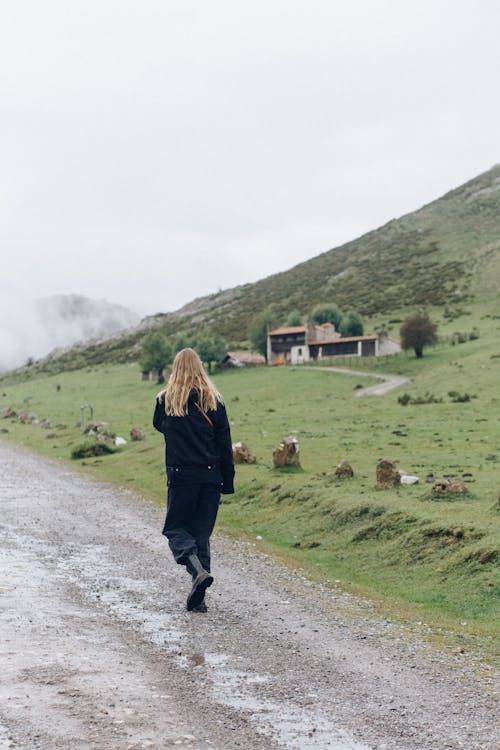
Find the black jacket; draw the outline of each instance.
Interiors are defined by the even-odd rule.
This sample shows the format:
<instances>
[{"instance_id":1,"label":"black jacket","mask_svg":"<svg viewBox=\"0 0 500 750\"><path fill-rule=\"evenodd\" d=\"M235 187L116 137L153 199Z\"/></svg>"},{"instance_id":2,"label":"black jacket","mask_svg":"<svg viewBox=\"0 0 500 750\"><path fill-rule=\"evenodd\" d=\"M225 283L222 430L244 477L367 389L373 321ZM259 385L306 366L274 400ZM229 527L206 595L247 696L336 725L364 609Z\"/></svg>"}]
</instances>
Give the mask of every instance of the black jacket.
<instances>
[{"instance_id":1,"label":"black jacket","mask_svg":"<svg viewBox=\"0 0 500 750\"><path fill-rule=\"evenodd\" d=\"M222 494L233 494L234 469L231 436L225 406L218 401L217 410L209 410L205 417L198 405L198 393L193 390L188 399L188 413L181 417L170 416L165 413L164 397L156 400L153 422L154 427L164 435L166 447L165 460L169 484L210 483L220 484Z\"/></svg>"}]
</instances>

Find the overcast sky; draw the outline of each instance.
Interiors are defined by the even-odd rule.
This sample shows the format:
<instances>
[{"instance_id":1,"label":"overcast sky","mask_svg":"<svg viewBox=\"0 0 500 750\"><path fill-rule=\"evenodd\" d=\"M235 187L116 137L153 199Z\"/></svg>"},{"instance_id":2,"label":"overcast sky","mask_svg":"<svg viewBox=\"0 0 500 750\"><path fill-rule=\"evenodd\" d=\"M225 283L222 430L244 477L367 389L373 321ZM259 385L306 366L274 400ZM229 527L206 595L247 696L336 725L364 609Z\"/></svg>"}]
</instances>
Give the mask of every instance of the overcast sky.
<instances>
[{"instance_id":1,"label":"overcast sky","mask_svg":"<svg viewBox=\"0 0 500 750\"><path fill-rule=\"evenodd\" d=\"M36 297L58 293L78 293L127 305L141 314L173 310L197 296L267 276L334 247L430 201L500 161L500 43L500 5L497 0L57 0L0 0L0 311L3 327L10 325L19 306Z\"/></svg>"}]
</instances>

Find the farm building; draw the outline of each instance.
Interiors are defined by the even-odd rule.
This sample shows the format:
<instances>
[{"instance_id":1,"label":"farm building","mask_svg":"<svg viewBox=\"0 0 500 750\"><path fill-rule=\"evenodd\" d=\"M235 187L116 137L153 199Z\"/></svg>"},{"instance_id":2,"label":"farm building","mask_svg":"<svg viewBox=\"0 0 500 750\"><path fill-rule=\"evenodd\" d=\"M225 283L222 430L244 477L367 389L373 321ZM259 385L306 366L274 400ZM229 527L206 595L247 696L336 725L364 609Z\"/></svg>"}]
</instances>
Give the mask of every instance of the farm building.
<instances>
[{"instance_id":1,"label":"farm building","mask_svg":"<svg viewBox=\"0 0 500 750\"><path fill-rule=\"evenodd\" d=\"M248 367L261 366L267 364L264 356L255 352L245 351L234 351L232 352L227 352L219 364L220 367Z\"/></svg>"},{"instance_id":2,"label":"farm building","mask_svg":"<svg viewBox=\"0 0 500 750\"><path fill-rule=\"evenodd\" d=\"M298 364L313 360L318 360L324 357L341 356L377 356L387 353L393 353L400 350L399 342L393 339L389 340L376 334L351 337L343 337L330 322L319 326L312 324L274 329L269 331L267 341L268 364Z\"/></svg>"}]
</instances>

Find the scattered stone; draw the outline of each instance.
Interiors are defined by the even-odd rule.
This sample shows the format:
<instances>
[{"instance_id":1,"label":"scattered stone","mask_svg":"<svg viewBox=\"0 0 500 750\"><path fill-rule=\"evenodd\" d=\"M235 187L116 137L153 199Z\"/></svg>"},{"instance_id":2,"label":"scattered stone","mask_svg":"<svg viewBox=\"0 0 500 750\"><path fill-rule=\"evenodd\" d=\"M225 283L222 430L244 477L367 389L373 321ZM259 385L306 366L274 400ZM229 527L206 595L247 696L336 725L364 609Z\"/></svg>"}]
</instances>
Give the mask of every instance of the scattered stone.
<instances>
[{"instance_id":1,"label":"scattered stone","mask_svg":"<svg viewBox=\"0 0 500 750\"><path fill-rule=\"evenodd\" d=\"M55 439L59 437L60 436L56 433L52 432L48 433L45 435L46 439Z\"/></svg>"},{"instance_id":2,"label":"scattered stone","mask_svg":"<svg viewBox=\"0 0 500 750\"><path fill-rule=\"evenodd\" d=\"M468 490L466 484L462 480L454 479L443 479L435 482L432 489L434 493L439 494L465 494Z\"/></svg>"},{"instance_id":3,"label":"scattered stone","mask_svg":"<svg viewBox=\"0 0 500 750\"><path fill-rule=\"evenodd\" d=\"M31 424L38 420L35 414L26 411L23 411L19 412L18 417L19 421L24 424Z\"/></svg>"},{"instance_id":4,"label":"scattered stone","mask_svg":"<svg viewBox=\"0 0 500 750\"><path fill-rule=\"evenodd\" d=\"M400 480L402 485L412 485L418 483L419 479L417 476L400 473Z\"/></svg>"},{"instance_id":5,"label":"scattered stone","mask_svg":"<svg viewBox=\"0 0 500 750\"><path fill-rule=\"evenodd\" d=\"M118 436L114 439L115 446L122 446L127 444L127 440L122 437Z\"/></svg>"},{"instance_id":6,"label":"scattered stone","mask_svg":"<svg viewBox=\"0 0 500 750\"><path fill-rule=\"evenodd\" d=\"M95 420L90 420L87 424L83 430L84 434L95 434L102 433L105 428L105 423Z\"/></svg>"},{"instance_id":7,"label":"scattered stone","mask_svg":"<svg viewBox=\"0 0 500 750\"><path fill-rule=\"evenodd\" d=\"M39 423L42 428L49 429L51 426L51 424L49 420L45 418L41 420L40 421Z\"/></svg>"},{"instance_id":8,"label":"scattered stone","mask_svg":"<svg viewBox=\"0 0 500 750\"><path fill-rule=\"evenodd\" d=\"M337 466L334 472L334 476L341 479L353 478L354 474L352 467L349 462L344 458Z\"/></svg>"},{"instance_id":9,"label":"scattered stone","mask_svg":"<svg viewBox=\"0 0 500 750\"><path fill-rule=\"evenodd\" d=\"M107 439L114 440L116 436L116 434L107 428L106 423L94 420L90 420L87 424L83 431L85 435L86 434L90 436L97 436L98 440L102 441Z\"/></svg>"},{"instance_id":10,"label":"scattered stone","mask_svg":"<svg viewBox=\"0 0 500 750\"><path fill-rule=\"evenodd\" d=\"M14 409L11 407L7 407L3 409L2 408L1 416L6 419L9 418L17 418L18 416L18 412Z\"/></svg>"},{"instance_id":11,"label":"scattered stone","mask_svg":"<svg viewBox=\"0 0 500 750\"><path fill-rule=\"evenodd\" d=\"M275 468L296 467L300 467L299 445L297 437L290 436L283 439L277 448L273 451L273 460Z\"/></svg>"},{"instance_id":12,"label":"scattered stone","mask_svg":"<svg viewBox=\"0 0 500 750\"><path fill-rule=\"evenodd\" d=\"M6 434L10 431L6 428L1 428L0 431L1 434Z\"/></svg>"},{"instance_id":13,"label":"scattered stone","mask_svg":"<svg viewBox=\"0 0 500 750\"><path fill-rule=\"evenodd\" d=\"M233 459L235 464L252 464L256 462L256 457L250 449L245 443L241 442L237 442L232 445L233 455Z\"/></svg>"},{"instance_id":14,"label":"scattered stone","mask_svg":"<svg viewBox=\"0 0 500 750\"><path fill-rule=\"evenodd\" d=\"M376 469L376 486L380 489L387 489L399 485L401 482L401 476L396 467L395 463L385 459L383 459L378 462Z\"/></svg>"},{"instance_id":15,"label":"scattered stone","mask_svg":"<svg viewBox=\"0 0 500 750\"><path fill-rule=\"evenodd\" d=\"M141 428L136 426L135 426L131 429L130 433L130 437L132 441L141 441L145 439L145 434Z\"/></svg>"}]
</instances>

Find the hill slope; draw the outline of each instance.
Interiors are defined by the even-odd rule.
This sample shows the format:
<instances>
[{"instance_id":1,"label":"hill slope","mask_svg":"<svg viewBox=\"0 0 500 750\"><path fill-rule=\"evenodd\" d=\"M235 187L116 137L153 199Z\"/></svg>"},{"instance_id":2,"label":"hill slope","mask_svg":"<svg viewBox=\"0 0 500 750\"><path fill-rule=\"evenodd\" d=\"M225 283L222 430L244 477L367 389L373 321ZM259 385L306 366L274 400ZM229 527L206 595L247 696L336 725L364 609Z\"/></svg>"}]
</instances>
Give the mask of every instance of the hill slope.
<instances>
[{"instance_id":1,"label":"hill slope","mask_svg":"<svg viewBox=\"0 0 500 750\"><path fill-rule=\"evenodd\" d=\"M334 301L343 309L353 307L366 316L402 308L426 305L442 305L473 300L480 292L483 299L497 297L500 274L500 164L492 169L422 208L346 244L317 256L290 269L259 281L196 300L175 313L156 317L169 333L182 321L183 326L205 324L215 328L231 341L245 338L246 322L258 312L271 305L280 319L294 308L306 313L319 301Z\"/></svg>"},{"instance_id":2,"label":"hill slope","mask_svg":"<svg viewBox=\"0 0 500 750\"><path fill-rule=\"evenodd\" d=\"M488 305L490 314L499 298L500 260L500 164L426 206L339 247L323 253L286 271L270 276L252 284L247 284L194 300L177 311L147 318L137 328L104 341L81 346L39 365L43 370L74 369L80 366L108 361L123 362L137 357L142 336L150 327L158 327L168 335L198 331L202 327L218 332L233 346L246 340L249 321L261 310L271 306L278 321L284 319L289 311L297 309L304 315L318 302L333 301L342 309L354 308L366 317L425 306L437 306Z\"/></svg>"}]
</instances>

